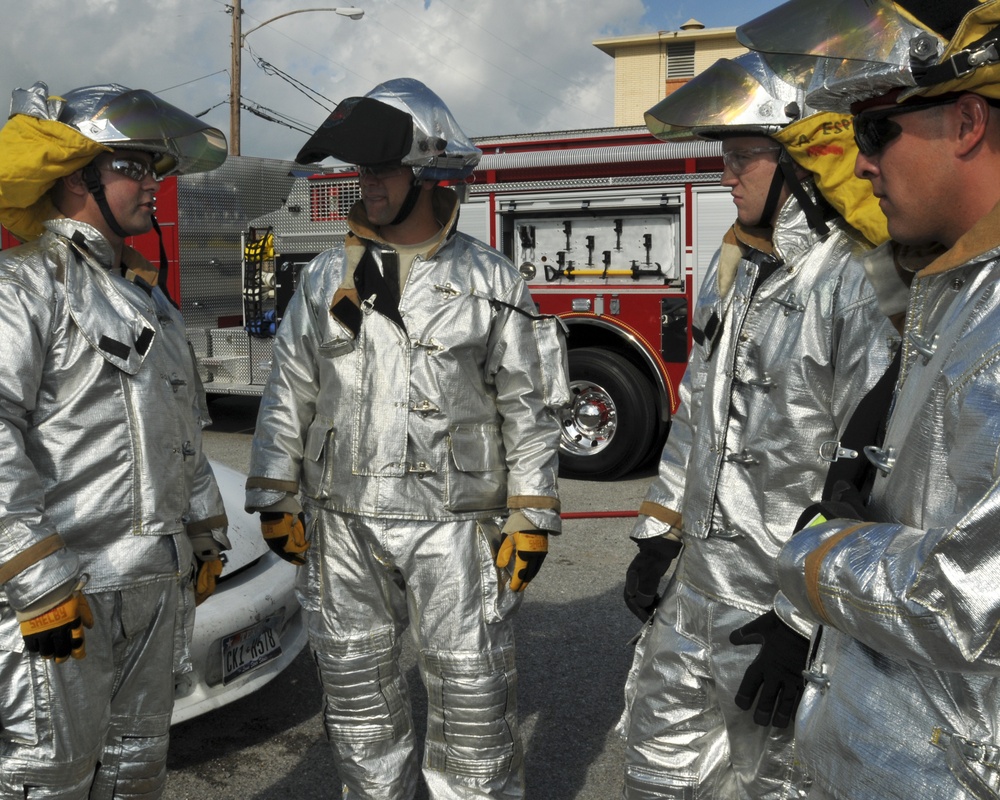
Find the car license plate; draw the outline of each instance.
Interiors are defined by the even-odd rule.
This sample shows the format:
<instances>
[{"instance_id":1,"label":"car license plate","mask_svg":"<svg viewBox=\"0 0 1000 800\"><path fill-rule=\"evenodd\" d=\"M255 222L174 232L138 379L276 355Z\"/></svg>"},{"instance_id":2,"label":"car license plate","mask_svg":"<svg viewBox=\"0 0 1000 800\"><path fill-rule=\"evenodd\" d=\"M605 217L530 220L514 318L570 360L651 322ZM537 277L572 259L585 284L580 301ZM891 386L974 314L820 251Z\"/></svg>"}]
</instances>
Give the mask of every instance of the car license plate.
<instances>
[{"instance_id":1,"label":"car license plate","mask_svg":"<svg viewBox=\"0 0 1000 800\"><path fill-rule=\"evenodd\" d=\"M222 643L223 673L223 684L227 684L239 676L257 668L280 655L281 649L278 634L278 628L281 619L280 615L275 615L261 622L225 637Z\"/></svg>"}]
</instances>

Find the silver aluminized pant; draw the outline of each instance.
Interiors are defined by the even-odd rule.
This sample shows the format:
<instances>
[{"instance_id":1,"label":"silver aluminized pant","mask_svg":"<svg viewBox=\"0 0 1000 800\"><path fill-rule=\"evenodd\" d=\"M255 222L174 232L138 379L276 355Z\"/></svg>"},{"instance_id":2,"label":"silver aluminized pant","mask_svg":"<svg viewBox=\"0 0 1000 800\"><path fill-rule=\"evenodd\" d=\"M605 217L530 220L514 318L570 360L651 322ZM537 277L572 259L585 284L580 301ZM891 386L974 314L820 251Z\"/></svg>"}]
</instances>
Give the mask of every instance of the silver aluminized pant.
<instances>
[{"instance_id":1,"label":"silver aluminized pant","mask_svg":"<svg viewBox=\"0 0 1000 800\"><path fill-rule=\"evenodd\" d=\"M489 543L500 535L496 523L470 520L449 522L373 519L312 510L309 529L312 545L298 585L307 611L310 640L325 692L325 726L333 748L338 772L350 800L405 800L415 795L418 773L408 691L399 663L401 634L410 623L418 651L419 669L428 693L428 718L423 771L432 799L523 798L523 755L516 715L516 673L511 618L521 599L500 583Z\"/></svg>"},{"instance_id":2,"label":"silver aluminized pant","mask_svg":"<svg viewBox=\"0 0 1000 800\"><path fill-rule=\"evenodd\" d=\"M85 633L86 658L57 663L11 649L20 637L17 620L6 606L0 624L0 723L0 798L8 800L110 800L114 798L142 798L150 800L161 797L166 783L166 763L174 690L173 667L174 633L179 588L175 577L141 586L87 595L96 625Z\"/></svg>"},{"instance_id":3,"label":"silver aluminized pant","mask_svg":"<svg viewBox=\"0 0 1000 800\"><path fill-rule=\"evenodd\" d=\"M752 711L742 711L733 702L746 669L759 651L759 646L736 647L729 642L729 633L758 616L706 597L674 579L638 644L625 689L625 710L619 727L625 741L625 784L623 797L629 800L651 800L655 798L775 800L796 797L805 782L793 755L792 730L758 726L752 721Z\"/></svg>"}]
</instances>

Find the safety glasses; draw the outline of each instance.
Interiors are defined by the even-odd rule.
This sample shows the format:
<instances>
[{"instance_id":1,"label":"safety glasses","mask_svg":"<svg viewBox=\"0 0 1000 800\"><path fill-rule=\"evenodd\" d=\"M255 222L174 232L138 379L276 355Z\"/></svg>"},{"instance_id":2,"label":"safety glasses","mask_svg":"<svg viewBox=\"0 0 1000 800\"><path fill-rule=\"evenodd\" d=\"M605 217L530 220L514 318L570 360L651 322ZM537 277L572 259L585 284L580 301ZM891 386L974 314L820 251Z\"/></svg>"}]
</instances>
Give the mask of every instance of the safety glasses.
<instances>
[{"instance_id":1,"label":"safety glasses","mask_svg":"<svg viewBox=\"0 0 1000 800\"><path fill-rule=\"evenodd\" d=\"M902 128L893 118L902 115L954 103L957 97L948 97L917 104L905 105L859 112L853 119L855 141L861 154L870 157L877 155L892 141L902 133Z\"/></svg>"},{"instance_id":2,"label":"safety glasses","mask_svg":"<svg viewBox=\"0 0 1000 800\"><path fill-rule=\"evenodd\" d=\"M779 153L782 147L764 147L737 149L723 152L723 161L725 166L737 177L743 174L749 167L753 161L763 154L772 152Z\"/></svg>"},{"instance_id":3,"label":"safety glasses","mask_svg":"<svg viewBox=\"0 0 1000 800\"><path fill-rule=\"evenodd\" d=\"M141 160L124 157L116 157L102 166L102 169L116 173L140 183L150 176L158 181L161 179L156 175L154 167L151 164Z\"/></svg>"},{"instance_id":4,"label":"safety glasses","mask_svg":"<svg viewBox=\"0 0 1000 800\"><path fill-rule=\"evenodd\" d=\"M404 165L397 164L393 165L367 166L357 166L357 170L361 178L372 177L378 180L383 180L390 179L399 175L406 173L412 174L412 169Z\"/></svg>"}]
</instances>

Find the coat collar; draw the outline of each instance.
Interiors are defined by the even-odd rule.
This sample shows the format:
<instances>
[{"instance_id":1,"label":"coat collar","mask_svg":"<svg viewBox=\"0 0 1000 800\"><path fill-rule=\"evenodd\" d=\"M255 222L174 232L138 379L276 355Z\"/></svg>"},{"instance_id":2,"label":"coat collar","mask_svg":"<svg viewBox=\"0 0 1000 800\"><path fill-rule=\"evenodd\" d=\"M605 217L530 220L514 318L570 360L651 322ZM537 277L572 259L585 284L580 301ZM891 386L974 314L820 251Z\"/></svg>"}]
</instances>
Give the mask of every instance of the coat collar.
<instances>
[{"instance_id":1,"label":"coat collar","mask_svg":"<svg viewBox=\"0 0 1000 800\"><path fill-rule=\"evenodd\" d=\"M976 222L950 249L946 250L918 273L918 277L925 277L947 272L977 261L995 256L1000 246L1000 204L997 204L983 217Z\"/></svg>"},{"instance_id":2,"label":"coat collar","mask_svg":"<svg viewBox=\"0 0 1000 800\"><path fill-rule=\"evenodd\" d=\"M444 187L436 186L432 194L432 202L435 217L442 225L440 238L428 253L428 257L433 256L456 232L460 206L457 194L452 190ZM373 242L394 249L394 244L383 239L367 218L363 202L359 200L352 207L348 217L348 227L355 238L367 242ZM360 243L348 241L348 246Z\"/></svg>"},{"instance_id":3,"label":"coat collar","mask_svg":"<svg viewBox=\"0 0 1000 800\"><path fill-rule=\"evenodd\" d=\"M50 232L61 238L77 257L61 265L56 277L64 286L69 315L86 340L104 359L126 373L133 375L139 371L156 333L154 304L152 298L146 306L147 317L135 299L126 296L112 274L113 248L93 226L70 219L57 219L44 223ZM132 250L128 257L130 278L135 283L145 274L155 278L155 269Z\"/></svg>"}]
</instances>

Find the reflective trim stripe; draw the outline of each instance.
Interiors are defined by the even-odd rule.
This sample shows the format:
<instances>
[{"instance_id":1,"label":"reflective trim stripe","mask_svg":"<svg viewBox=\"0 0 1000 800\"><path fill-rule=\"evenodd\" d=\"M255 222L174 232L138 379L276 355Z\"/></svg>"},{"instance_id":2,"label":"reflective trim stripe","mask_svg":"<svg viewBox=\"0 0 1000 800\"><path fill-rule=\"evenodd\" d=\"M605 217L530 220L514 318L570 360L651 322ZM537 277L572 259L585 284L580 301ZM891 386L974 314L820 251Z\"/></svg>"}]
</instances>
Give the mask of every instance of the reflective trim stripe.
<instances>
[{"instance_id":1,"label":"reflective trim stripe","mask_svg":"<svg viewBox=\"0 0 1000 800\"><path fill-rule=\"evenodd\" d=\"M64 548L64 542L58 534L53 534L34 544L0 566L0 585L7 582L24 570L59 550Z\"/></svg>"},{"instance_id":2,"label":"reflective trim stripe","mask_svg":"<svg viewBox=\"0 0 1000 800\"><path fill-rule=\"evenodd\" d=\"M213 529L222 528L228 526L228 517L224 514L223 514L190 523L186 526L186 531L189 536L212 531Z\"/></svg>"},{"instance_id":3,"label":"reflective trim stripe","mask_svg":"<svg viewBox=\"0 0 1000 800\"><path fill-rule=\"evenodd\" d=\"M844 539L857 531L870 526L870 523L863 522L844 529L827 539L815 550L806 557L804 565L804 572L807 595L811 606L825 622L830 623L819 590L819 581L823 562L830 551Z\"/></svg>"},{"instance_id":4,"label":"reflective trim stripe","mask_svg":"<svg viewBox=\"0 0 1000 800\"><path fill-rule=\"evenodd\" d=\"M673 510L650 501L643 501L640 506L638 512L641 515L646 515L658 520L679 530L683 528L682 523L683 519L681 514Z\"/></svg>"},{"instance_id":5,"label":"reflective trim stripe","mask_svg":"<svg viewBox=\"0 0 1000 800\"><path fill-rule=\"evenodd\" d=\"M544 496L510 496L507 501L507 507L510 509L551 509L559 511L561 507L558 497Z\"/></svg>"},{"instance_id":6,"label":"reflective trim stripe","mask_svg":"<svg viewBox=\"0 0 1000 800\"><path fill-rule=\"evenodd\" d=\"M299 490L298 482L293 481L265 478L267 477L249 477L246 483L246 489L254 489L275 490L293 494L297 494Z\"/></svg>"}]
</instances>

